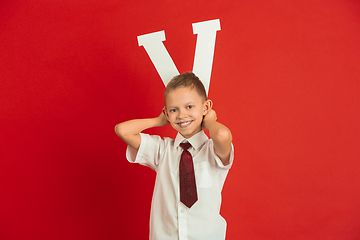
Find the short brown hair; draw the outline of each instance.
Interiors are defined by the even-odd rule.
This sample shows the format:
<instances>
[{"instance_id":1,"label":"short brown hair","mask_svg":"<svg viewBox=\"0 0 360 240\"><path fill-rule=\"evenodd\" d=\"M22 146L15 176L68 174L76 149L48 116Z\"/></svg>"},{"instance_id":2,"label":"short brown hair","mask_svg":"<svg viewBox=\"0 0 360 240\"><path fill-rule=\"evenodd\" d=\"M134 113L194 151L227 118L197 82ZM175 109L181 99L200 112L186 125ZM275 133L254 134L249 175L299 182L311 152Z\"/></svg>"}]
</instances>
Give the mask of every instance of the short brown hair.
<instances>
[{"instance_id":1,"label":"short brown hair","mask_svg":"<svg viewBox=\"0 0 360 240\"><path fill-rule=\"evenodd\" d=\"M174 76L167 85L165 90L164 97L164 102L168 93L172 90L178 89L178 88L182 87L186 87L191 89L195 89L198 93L203 99L205 101L207 100L207 96L205 88L203 84L199 78L192 72L187 72L182 74Z\"/></svg>"}]
</instances>

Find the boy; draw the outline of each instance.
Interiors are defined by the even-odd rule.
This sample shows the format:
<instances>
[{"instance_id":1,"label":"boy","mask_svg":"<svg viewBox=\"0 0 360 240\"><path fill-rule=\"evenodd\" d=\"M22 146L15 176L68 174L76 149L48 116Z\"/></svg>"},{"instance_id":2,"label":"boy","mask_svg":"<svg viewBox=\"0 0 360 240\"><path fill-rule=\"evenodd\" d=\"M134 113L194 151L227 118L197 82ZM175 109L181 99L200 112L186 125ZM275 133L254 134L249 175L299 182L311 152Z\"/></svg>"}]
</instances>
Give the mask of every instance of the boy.
<instances>
[{"instance_id":1,"label":"boy","mask_svg":"<svg viewBox=\"0 0 360 240\"><path fill-rule=\"evenodd\" d=\"M224 182L234 158L231 133L229 129L217 121L216 113L212 108L212 101L207 99L206 92L202 83L192 72L175 76L167 85L164 96L165 106L161 114L155 118L130 120L116 125L115 132L128 146L126 155L129 162L142 164L151 168L157 172L151 207L150 222L150 240L156 240L225 240L226 222L220 215L221 193ZM164 126L171 123L171 125L178 133L175 139L163 138L142 133L145 129ZM207 137L202 128L209 130L211 140ZM187 165L186 171L181 167Z\"/></svg>"}]
</instances>

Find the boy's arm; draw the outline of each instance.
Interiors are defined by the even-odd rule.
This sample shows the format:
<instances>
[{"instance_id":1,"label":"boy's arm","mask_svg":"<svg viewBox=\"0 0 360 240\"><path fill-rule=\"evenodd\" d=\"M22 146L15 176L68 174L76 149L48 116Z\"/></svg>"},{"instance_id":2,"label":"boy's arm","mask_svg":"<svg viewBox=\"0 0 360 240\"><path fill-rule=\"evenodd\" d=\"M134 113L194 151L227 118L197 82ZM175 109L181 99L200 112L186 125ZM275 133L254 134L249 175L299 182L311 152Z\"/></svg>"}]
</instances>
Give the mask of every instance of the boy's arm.
<instances>
[{"instance_id":1,"label":"boy's arm","mask_svg":"<svg viewBox=\"0 0 360 240\"><path fill-rule=\"evenodd\" d=\"M156 118L141 119L137 119L131 120L117 124L115 127L115 131L118 136L127 144L136 150L138 150L140 146L141 141L141 137L139 133L146 129L154 127L160 127L169 124L166 117L163 112Z\"/></svg>"},{"instance_id":2,"label":"boy's arm","mask_svg":"<svg viewBox=\"0 0 360 240\"><path fill-rule=\"evenodd\" d=\"M211 109L205 116L203 120L203 128L209 130L210 136L213 141L214 145L214 151L216 155L220 158L224 165L226 165L228 161L230 156L232 137L230 130L227 127L220 123L216 121L217 117L215 111Z\"/></svg>"}]
</instances>

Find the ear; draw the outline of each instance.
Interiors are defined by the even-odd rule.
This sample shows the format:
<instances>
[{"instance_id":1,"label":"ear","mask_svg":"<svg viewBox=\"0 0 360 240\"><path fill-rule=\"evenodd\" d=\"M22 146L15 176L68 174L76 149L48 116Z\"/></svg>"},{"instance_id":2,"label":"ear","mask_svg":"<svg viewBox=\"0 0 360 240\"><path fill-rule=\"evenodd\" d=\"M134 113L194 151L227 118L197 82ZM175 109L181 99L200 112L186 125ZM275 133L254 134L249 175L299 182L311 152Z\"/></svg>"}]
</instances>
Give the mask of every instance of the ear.
<instances>
[{"instance_id":1,"label":"ear","mask_svg":"<svg viewBox=\"0 0 360 240\"><path fill-rule=\"evenodd\" d=\"M209 100L205 101L204 106L204 112L203 114L204 116L212 109L213 103L212 101L208 99Z\"/></svg>"},{"instance_id":2,"label":"ear","mask_svg":"<svg viewBox=\"0 0 360 240\"><path fill-rule=\"evenodd\" d=\"M162 110L162 111L168 120L169 115L168 117L168 113L165 106Z\"/></svg>"}]
</instances>

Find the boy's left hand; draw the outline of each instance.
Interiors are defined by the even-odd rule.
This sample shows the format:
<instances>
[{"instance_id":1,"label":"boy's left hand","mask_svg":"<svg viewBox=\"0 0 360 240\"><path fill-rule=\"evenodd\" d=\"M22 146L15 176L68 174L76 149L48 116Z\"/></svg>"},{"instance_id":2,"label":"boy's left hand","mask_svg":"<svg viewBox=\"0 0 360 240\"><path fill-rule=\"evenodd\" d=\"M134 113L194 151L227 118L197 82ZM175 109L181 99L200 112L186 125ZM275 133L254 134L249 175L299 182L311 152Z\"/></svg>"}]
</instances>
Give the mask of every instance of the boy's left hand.
<instances>
[{"instance_id":1,"label":"boy's left hand","mask_svg":"<svg viewBox=\"0 0 360 240\"><path fill-rule=\"evenodd\" d=\"M208 127L212 122L216 122L217 118L216 112L212 109L204 116L204 118L202 124L202 126L203 128L208 130L209 129Z\"/></svg>"}]
</instances>

